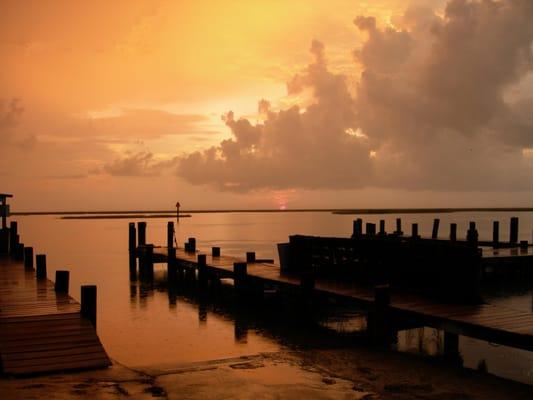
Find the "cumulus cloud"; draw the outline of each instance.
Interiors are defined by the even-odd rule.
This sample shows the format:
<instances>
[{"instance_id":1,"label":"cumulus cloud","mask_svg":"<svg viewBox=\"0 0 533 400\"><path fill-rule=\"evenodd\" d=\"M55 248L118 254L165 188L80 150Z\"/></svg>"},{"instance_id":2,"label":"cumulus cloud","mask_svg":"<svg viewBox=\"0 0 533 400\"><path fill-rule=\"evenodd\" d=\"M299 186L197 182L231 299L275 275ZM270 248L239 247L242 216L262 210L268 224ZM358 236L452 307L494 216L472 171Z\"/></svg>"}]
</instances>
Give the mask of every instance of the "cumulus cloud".
<instances>
[{"instance_id":1,"label":"cumulus cloud","mask_svg":"<svg viewBox=\"0 0 533 400\"><path fill-rule=\"evenodd\" d=\"M264 121L254 124L246 119L237 119L231 111L224 117L232 137L211 148L186 155L179 160L178 174L192 183L212 185L224 190L245 191L254 189L319 188L359 188L369 186L394 188L445 190L520 190L533 188L531 158L524 156L524 149L533 147L532 96L509 97L509 91L533 70L533 3L529 0L449 0L442 15L423 7L413 7L392 20L394 25L381 27L372 16L357 16L353 24L367 36L362 46L352 53L362 72L353 88L347 76L329 70L324 43L314 40L310 49L313 59L309 66L287 83L288 94L297 95L310 90L314 99L306 108L294 107L274 112L269 102L261 100L258 111L265 116Z\"/></svg>"},{"instance_id":2,"label":"cumulus cloud","mask_svg":"<svg viewBox=\"0 0 533 400\"><path fill-rule=\"evenodd\" d=\"M103 171L114 176L143 176L147 177L160 175L163 171L176 165L176 159L164 160L157 160L151 152L145 151L135 153L126 153L125 157L120 158L108 163L104 164Z\"/></svg>"}]
</instances>

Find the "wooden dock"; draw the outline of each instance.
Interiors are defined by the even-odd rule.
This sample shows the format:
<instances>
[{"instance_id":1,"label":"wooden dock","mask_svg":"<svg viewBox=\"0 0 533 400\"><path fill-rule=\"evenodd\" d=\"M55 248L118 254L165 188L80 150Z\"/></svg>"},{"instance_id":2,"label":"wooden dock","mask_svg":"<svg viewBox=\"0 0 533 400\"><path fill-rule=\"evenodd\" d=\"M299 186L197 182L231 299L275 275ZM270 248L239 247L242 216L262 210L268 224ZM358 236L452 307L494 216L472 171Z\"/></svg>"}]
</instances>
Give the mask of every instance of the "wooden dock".
<instances>
[{"instance_id":1,"label":"wooden dock","mask_svg":"<svg viewBox=\"0 0 533 400\"><path fill-rule=\"evenodd\" d=\"M490 304L459 304L439 302L426 297L406 292L392 291L387 309L389 320L401 325L416 326L427 326L446 331L446 335L463 335L533 352L533 314ZM205 255L205 265L203 260L199 263L200 251L186 251L182 248L175 248L176 266L182 269L197 270L197 276L203 268L207 279L236 278L235 263L246 263L246 278L249 285L286 290L301 294L304 283L300 276L281 273L279 266L272 263L250 262L234 257ZM325 279L316 279L313 283L312 290L314 296L321 296L365 308L371 312L375 311L377 305L374 289L354 284ZM152 263L169 263L169 251L167 247L153 247ZM144 249L142 247L137 249L137 254L142 258Z\"/></svg>"},{"instance_id":2,"label":"wooden dock","mask_svg":"<svg viewBox=\"0 0 533 400\"><path fill-rule=\"evenodd\" d=\"M0 350L1 370L4 374L21 375L60 371L108 367L111 363L97 335L96 330L90 320L83 317L80 312L80 304L66 293L56 292L53 283L47 279L37 279L34 268L29 269L21 262L14 261L9 256L0 256Z\"/></svg>"}]
</instances>

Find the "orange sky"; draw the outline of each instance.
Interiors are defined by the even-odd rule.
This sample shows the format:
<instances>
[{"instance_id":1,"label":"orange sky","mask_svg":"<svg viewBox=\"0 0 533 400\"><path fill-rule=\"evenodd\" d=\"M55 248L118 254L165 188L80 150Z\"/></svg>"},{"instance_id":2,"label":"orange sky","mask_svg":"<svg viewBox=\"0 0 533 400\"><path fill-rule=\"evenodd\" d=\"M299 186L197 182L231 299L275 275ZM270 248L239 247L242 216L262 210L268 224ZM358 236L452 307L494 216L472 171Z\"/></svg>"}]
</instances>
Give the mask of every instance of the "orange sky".
<instances>
[{"instance_id":1,"label":"orange sky","mask_svg":"<svg viewBox=\"0 0 533 400\"><path fill-rule=\"evenodd\" d=\"M209 185L194 186L165 167L175 158L216 145L232 135L220 117L231 109L238 116L258 122L257 105L260 99L268 99L276 111L297 104L307 106L306 92L287 96L286 83L310 62L309 45L316 38L326 45L329 71L355 77L361 73L361 65L354 62L353 51L361 47L367 37L352 22L357 15L373 15L381 26L391 25L404 11L408 2L397 0L361 1L137 1L3 1L0 5L0 58L2 65L0 88L3 145L0 150L0 190L15 193L15 208L27 210L170 208L178 198L185 208L355 207L380 206L427 206L484 202L484 197L471 193L434 192L431 188L413 193L409 188L382 188L362 187L337 190L333 188L266 187L244 193L223 192ZM137 173L121 173L129 166L120 161L132 157L147 168ZM515 199L507 193L494 193L495 202L507 204ZM445 1L422 1L442 14ZM515 198L524 203L529 195Z\"/></svg>"}]
</instances>

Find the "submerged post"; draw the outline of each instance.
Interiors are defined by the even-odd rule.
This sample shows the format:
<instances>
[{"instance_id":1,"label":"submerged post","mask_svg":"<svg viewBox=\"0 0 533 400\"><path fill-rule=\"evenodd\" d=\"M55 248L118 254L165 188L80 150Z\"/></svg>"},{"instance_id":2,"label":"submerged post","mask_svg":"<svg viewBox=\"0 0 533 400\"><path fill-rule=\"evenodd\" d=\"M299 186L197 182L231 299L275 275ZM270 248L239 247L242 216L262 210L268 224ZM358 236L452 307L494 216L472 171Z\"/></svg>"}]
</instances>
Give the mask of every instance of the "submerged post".
<instances>
[{"instance_id":1,"label":"submerged post","mask_svg":"<svg viewBox=\"0 0 533 400\"><path fill-rule=\"evenodd\" d=\"M96 285L81 285L81 315L89 320L96 329L97 323L97 289Z\"/></svg>"},{"instance_id":2,"label":"submerged post","mask_svg":"<svg viewBox=\"0 0 533 400\"><path fill-rule=\"evenodd\" d=\"M146 222L142 221L144 222L138 222L138 245L141 246L146 244Z\"/></svg>"},{"instance_id":3,"label":"submerged post","mask_svg":"<svg viewBox=\"0 0 533 400\"><path fill-rule=\"evenodd\" d=\"M29 270L33 269L34 265L33 254L33 247L24 247L24 265L25 269Z\"/></svg>"},{"instance_id":4,"label":"submerged post","mask_svg":"<svg viewBox=\"0 0 533 400\"><path fill-rule=\"evenodd\" d=\"M47 277L46 256L45 254L40 254L36 255L36 279L39 280L45 280Z\"/></svg>"},{"instance_id":5,"label":"submerged post","mask_svg":"<svg viewBox=\"0 0 533 400\"><path fill-rule=\"evenodd\" d=\"M65 270L58 270L57 272L56 270L55 287L55 291L59 293L67 293L68 295L69 289L69 271Z\"/></svg>"},{"instance_id":6,"label":"submerged post","mask_svg":"<svg viewBox=\"0 0 533 400\"><path fill-rule=\"evenodd\" d=\"M438 233L440 221L440 220L441 219L435 218L433 222L432 235L432 239L437 239L438 237Z\"/></svg>"},{"instance_id":7,"label":"submerged post","mask_svg":"<svg viewBox=\"0 0 533 400\"><path fill-rule=\"evenodd\" d=\"M450 226L450 241L455 242L457 239L457 224L455 223L451 223Z\"/></svg>"},{"instance_id":8,"label":"submerged post","mask_svg":"<svg viewBox=\"0 0 533 400\"><path fill-rule=\"evenodd\" d=\"M519 217L512 217L510 221L510 243L515 244L518 242L519 221Z\"/></svg>"},{"instance_id":9,"label":"submerged post","mask_svg":"<svg viewBox=\"0 0 533 400\"><path fill-rule=\"evenodd\" d=\"M495 246L499 244L499 221L493 221L493 236L492 243L493 241L493 246Z\"/></svg>"}]
</instances>

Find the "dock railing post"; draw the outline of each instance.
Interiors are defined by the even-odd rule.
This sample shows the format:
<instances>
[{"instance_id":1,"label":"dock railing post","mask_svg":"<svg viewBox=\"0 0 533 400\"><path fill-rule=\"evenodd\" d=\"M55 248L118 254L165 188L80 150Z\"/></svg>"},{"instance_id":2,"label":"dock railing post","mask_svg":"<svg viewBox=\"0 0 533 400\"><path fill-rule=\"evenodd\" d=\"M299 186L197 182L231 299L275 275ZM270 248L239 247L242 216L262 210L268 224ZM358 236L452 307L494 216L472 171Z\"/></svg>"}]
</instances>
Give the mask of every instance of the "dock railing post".
<instances>
[{"instance_id":1,"label":"dock railing post","mask_svg":"<svg viewBox=\"0 0 533 400\"><path fill-rule=\"evenodd\" d=\"M34 268L33 251L33 247L24 247L24 266L26 270L31 270Z\"/></svg>"},{"instance_id":2,"label":"dock railing post","mask_svg":"<svg viewBox=\"0 0 533 400\"><path fill-rule=\"evenodd\" d=\"M436 218L435 218L433 222L432 235L432 239L437 239L438 237L438 233L439 229L440 219Z\"/></svg>"},{"instance_id":3,"label":"dock railing post","mask_svg":"<svg viewBox=\"0 0 533 400\"><path fill-rule=\"evenodd\" d=\"M89 320L96 329L97 323L97 289L96 285L81 285L81 315Z\"/></svg>"},{"instance_id":4,"label":"dock railing post","mask_svg":"<svg viewBox=\"0 0 533 400\"><path fill-rule=\"evenodd\" d=\"M37 254L36 257L36 279L39 280L45 280L47 277L46 254Z\"/></svg>"},{"instance_id":5,"label":"dock railing post","mask_svg":"<svg viewBox=\"0 0 533 400\"><path fill-rule=\"evenodd\" d=\"M385 220L383 219L382 218L379 222L379 235L384 236L387 234L385 226Z\"/></svg>"},{"instance_id":6,"label":"dock railing post","mask_svg":"<svg viewBox=\"0 0 533 400\"><path fill-rule=\"evenodd\" d=\"M138 245L141 246L146 244L146 222L142 221L140 222L138 222Z\"/></svg>"},{"instance_id":7,"label":"dock railing post","mask_svg":"<svg viewBox=\"0 0 533 400\"><path fill-rule=\"evenodd\" d=\"M55 283L55 291L59 293L67 293L68 295L69 289L69 271L67 270L58 270L57 272L56 270Z\"/></svg>"},{"instance_id":8,"label":"dock railing post","mask_svg":"<svg viewBox=\"0 0 533 400\"><path fill-rule=\"evenodd\" d=\"M24 259L24 244L19 242L16 244L14 256L15 260L19 261L23 261Z\"/></svg>"},{"instance_id":9,"label":"dock railing post","mask_svg":"<svg viewBox=\"0 0 533 400\"><path fill-rule=\"evenodd\" d=\"M511 244L515 244L518 242L519 222L519 218L517 217L512 217L510 221L510 240L509 240Z\"/></svg>"},{"instance_id":10,"label":"dock railing post","mask_svg":"<svg viewBox=\"0 0 533 400\"><path fill-rule=\"evenodd\" d=\"M455 223L451 223L450 226L450 241L455 242L457 239L457 224Z\"/></svg>"}]
</instances>

